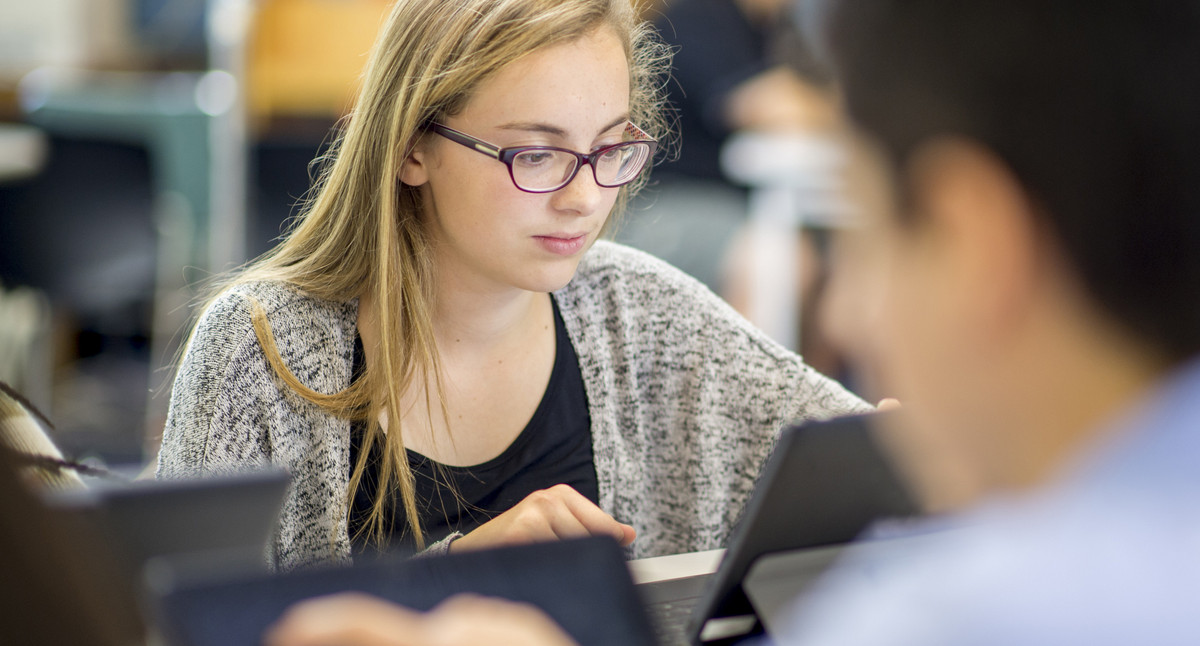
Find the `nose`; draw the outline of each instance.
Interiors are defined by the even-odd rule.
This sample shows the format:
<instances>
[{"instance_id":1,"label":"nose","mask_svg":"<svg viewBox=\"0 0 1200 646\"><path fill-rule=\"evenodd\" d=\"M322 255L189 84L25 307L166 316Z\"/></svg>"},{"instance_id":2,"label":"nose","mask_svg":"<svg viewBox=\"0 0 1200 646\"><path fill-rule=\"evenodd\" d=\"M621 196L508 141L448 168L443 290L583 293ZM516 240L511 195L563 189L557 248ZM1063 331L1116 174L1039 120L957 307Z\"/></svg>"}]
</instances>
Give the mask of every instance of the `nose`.
<instances>
[{"instance_id":1,"label":"nose","mask_svg":"<svg viewBox=\"0 0 1200 646\"><path fill-rule=\"evenodd\" d=\"M575 176L566 186L552 193L551 204L557 210L584 216L592 214L602 203L604 199L604 191L616 190L601 187L596 183L593 168L588 164L582 164Z\"/></svg>"}]
</instances>

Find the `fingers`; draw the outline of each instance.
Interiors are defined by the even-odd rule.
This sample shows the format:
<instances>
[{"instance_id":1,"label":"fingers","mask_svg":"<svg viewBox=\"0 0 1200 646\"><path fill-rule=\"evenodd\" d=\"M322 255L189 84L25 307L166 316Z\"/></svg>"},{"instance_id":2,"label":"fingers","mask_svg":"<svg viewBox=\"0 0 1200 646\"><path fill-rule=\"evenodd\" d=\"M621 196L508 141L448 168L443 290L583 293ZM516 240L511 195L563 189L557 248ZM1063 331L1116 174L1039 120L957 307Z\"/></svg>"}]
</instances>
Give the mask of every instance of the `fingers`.
<instances>
[{"instance_id":1,"label":"fingers","mask_svg":"<svg viewBox=\"0 0 1200 646\"><path fill-rule=\"evenodd\" d=\"M635 528L618 522L568 485L558 485L532 493L515 506L451 544L451 551L492 547L502 545L578 538L595 535L611 536L623 546L630 545L636 536Z\"/></svg>"},{"instance_id":2,"label":"fingers","mask_svg":"<svg viewBox=\"0 0 1200 646\"><path fill-rule=\"evenodd\" d=\"M883 411L899 409L902 406L898 399L891 398L884 398L877 405L878 411Z\"/></svg>"},{"instance_id":3,"label":"fingers","mask_svg":"<svg viewBox=\"0 0 1200 646\"><path fill-rule=\"evenodd\" d=\"M637 535L636 529L630 525L621 523L622 535L622 538L618 541L621 547L627 547L633 543Z\"/></svg>"},{"instance_id":4,"label":"fingers","mask_svg":"<svg viewBox=\"0 0 1200 646\"><path fill-rule=\"evenodd\" d=\"M424 635L430 644L441 646L465 646L485 643L494 646L568 646L575 643L552 620L536 607L527 604L463 594L447 600L429 613Z\"/></svg>"},{"instance_id":5,"label":"fingers","mask_svg":"<svg viewBox=\"0 0 1200 646\"><path fill-rule=\"evenodd\" d=\"M310 600L292 606L264 636L263 646L472 646L476 644L489 644L493 646L570 646L575 643L548 617L537 608L525 604L471 595L460 595L452 598L425 615L371 596L358 593L344 593Z\"/></svg>"},{"instance_id":6,"label":"fingers","mask_svg":"<svg viewBox=\"0 0 1200 646\"><path fill-rule=\"evenodd\" d=\"M586 533L577 536L592 535L610 535L623 546L629 545L636 536L636 530L631 526L618 522L585 497L572 488L566 485L558 485L548 490L559 496L575 520Z\"/></svg>"},{"instance_id":7,"label":"fingers","mask_svg":"<svg viewBox=\"0 0 1200 646\"><path fill-rule=\"evenodd\" d=\"M568 485L561 484L532 494L526 499L537 505L538 509L557 539L566 539L605 535L610 536L624 546L630 543L635 533L632 527L618 522L581 494Z\"/></svg>"},{"instance_id":8,"label":"fingers","mask_svg":"<svg viewBox=\"0 0 1200 646\"><path fill-rule=\"evenodd\" d=\"M307 600L294 605L263 635L263 646L325 646L334 645L373 646L415 646L425 643L419 638L424 626L420 614L374 597L359 593L344 593Z\"/></svg>"}]
</instances>

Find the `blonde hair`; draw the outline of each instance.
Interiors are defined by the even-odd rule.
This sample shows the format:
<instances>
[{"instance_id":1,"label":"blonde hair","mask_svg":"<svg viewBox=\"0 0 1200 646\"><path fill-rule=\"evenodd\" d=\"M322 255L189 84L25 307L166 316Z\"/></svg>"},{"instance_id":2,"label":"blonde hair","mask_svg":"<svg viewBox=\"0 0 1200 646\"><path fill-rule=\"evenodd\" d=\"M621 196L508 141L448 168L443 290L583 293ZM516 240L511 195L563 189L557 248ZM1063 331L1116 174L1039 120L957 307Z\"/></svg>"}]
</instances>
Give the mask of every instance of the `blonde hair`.
<instances>
[{"instance_id":1,"label":"blonde hair","mask_svg":"<svg viewBox=\"0 0 1200 646\"><path fill-rule=\"evenodd\" d=\"M478 86L514 60L546 47L573 41L603 27L611 28L623 43L630 66L630 120L658 139L668 131L661 109L669 53L648 24L640 20L628 0L399 0L394 6L372 50L357 101L322 168L303 211L279 246L219 287L264 280L288 282L313 297L341 302L370 293L373 316L381 333L379 348L364 348L375 357L362 375L343 391L324 395L305 386L284 364L277 349L264 311L256 304L253 315L254 330L273 369L288 386L332 415L365 422L366 431L346 494L347 510L361 481L371 448L379 441L384 448L373 506L363 528L376 543L383 543L387 509L397 493L418 548L424 545L411 472L400 432L402 395L413 384L423 389L431 424L434 409L446 416L431 318L432 272L430 241L423 226L420 192L398 180L403 163L429 123L462 110ZM607 227L620 216L630 197L647 182L646 175L622 188ZM391 430L384 434L377 420L385 412Z\"/></svg>"},{"instance_id":2,"label":"blonde hair","mask_svg":"<svg viewBox=\"0 0 1200 646\"><path fill-rule=\"evenodd\" d=\"M7 384L0 380L0 448L6 448L21 466L20 474L24 480L35 483L40 487L49 490L79 489L86 487L76 469L88 469L75 462L66 460L50 436L53 426L43 414Z\"/></svg>"}]
</instances>

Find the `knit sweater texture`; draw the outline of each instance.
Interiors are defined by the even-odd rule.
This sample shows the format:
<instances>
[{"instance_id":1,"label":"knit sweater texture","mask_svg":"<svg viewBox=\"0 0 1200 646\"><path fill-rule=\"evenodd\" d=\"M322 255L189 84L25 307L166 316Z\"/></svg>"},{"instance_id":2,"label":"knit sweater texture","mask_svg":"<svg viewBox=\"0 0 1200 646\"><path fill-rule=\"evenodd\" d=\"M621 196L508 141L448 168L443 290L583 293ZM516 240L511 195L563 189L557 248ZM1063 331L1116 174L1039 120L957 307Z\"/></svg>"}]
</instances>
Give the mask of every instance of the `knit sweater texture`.
<instances>
[{"instance_id":1,"label":"knit sweater texture","mask_svg":"<svg viewBox=\"0 0 1200 646\"><path fill-rule=\"evenodd\" d=\"M869 405L805 364L799 356L772 341L696 280L650 255L601 240L584 256L572 281L554 294L578 357L588 402L600 508L638 531L628 556L639 558L723 547L783 423L865 411ZM231 472L270 464L287 468L293 477L268 561L281 570L350 559L346 499L349 477L349 421L328 414L288 389L270 367L251 325L251 300L265 308L283 362L306 386L323 393L339 392L350 384L356 335L357 299L338 302L315 299L284 283L242 283L225 292L202 314L175 379L158 465L158 477L171 478ZM444 541L429 548L434 553L449 549Z\"/></svg>"}]
</instances>

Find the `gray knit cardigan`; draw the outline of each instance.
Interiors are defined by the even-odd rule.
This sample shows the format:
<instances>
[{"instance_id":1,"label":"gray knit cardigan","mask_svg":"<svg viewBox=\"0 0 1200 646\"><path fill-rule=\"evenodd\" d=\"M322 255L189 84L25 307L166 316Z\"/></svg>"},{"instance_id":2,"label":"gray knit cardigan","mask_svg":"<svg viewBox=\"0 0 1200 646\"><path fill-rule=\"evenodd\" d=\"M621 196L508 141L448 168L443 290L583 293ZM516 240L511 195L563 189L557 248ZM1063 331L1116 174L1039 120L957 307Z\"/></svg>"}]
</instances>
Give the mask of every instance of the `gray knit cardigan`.
<instances>
[{"instance_id":1,"label":"gray knit cardigan","mask_svg":"<svg viewBox=\"0 0 1200 646\"><path fill-rule=\"evenodd\" d=\"M554 294L578 358L587 396L601 509L636 528L638 537L627 553L636 558L723 547L784 421L821 418L869 409L868 405L765 336L699 282L656 258L618 244L600 241L585 255L572 282ZM293 477L269 560L282 569L350 559L346 499L349 471L349 421L329 415L290 391L273 373L253 332L248 301L255 298L266 309L283 361L302 382L319 392L334 393L350 384L358 303L317 300L281 283L249 283L232 288L203 313L175 380L158 465L158 477L181 477L271 464L286 467ZM436 553L449 547L445 540L430 549Z\"/></svg>"}]
</instances>

